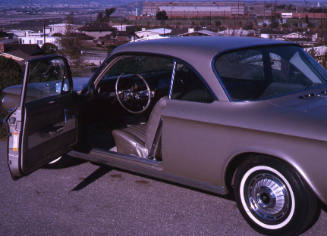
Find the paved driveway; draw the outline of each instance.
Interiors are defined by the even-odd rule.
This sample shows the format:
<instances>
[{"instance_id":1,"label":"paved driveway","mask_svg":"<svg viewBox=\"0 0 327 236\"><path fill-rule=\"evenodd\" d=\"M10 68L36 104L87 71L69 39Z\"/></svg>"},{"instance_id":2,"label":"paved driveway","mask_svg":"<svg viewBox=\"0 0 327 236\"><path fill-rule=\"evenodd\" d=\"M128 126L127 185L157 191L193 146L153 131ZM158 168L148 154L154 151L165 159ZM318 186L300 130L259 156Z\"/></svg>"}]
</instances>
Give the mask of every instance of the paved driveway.
<instances>
[{"instance_id":1,"label":"paved driveway","mask_svg":"<svg viewBox=\"0 0 327 236\"><path fill-rule=\"evenodd\" d=\"M120 171L114 170L84 162L72 162L70 167L54 169L42 169L18 181L11 180L4 155L4 143L0 142L1 157L0 162L0 235L99 235L236 235L257 235L247 224L241 216L234 201L198 191ZM305 235L326 235L327 227L327 215L323 210L318 221Z\"/></svg>"}]
</instances>

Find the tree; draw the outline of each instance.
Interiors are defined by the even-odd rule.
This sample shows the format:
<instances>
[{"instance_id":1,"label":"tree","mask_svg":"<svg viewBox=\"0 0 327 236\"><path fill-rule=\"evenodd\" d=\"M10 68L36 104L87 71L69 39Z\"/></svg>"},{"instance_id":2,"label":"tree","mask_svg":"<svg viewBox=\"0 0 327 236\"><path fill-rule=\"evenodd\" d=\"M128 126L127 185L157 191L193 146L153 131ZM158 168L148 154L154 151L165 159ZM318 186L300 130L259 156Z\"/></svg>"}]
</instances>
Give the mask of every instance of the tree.
<instances>
[{"instance_id":1,"label":"tree","mask_svg":"<svg viewBox=\"0 0 327 236\"><path fill-rule=\"evenodd\" d=\"M43 45L41 49L44 51L45 54L53 54L57 53L58 49L59 48L55 45L51 43L47 43L43 44Z\"/></svg>"},{"instance_id":2,"label":"tree","mask_svg":"<svg viewBox=\"0 0 327 236\"><path fill-rule=\"evenodd\" d=\"M74 14L73 12L69 12L71 13L67 15L66 18L66 23L69 24L74 24L75 23L75 19Z\"/></svg>"},{"instance_id":3,"label":"tree","mask_svg":"<svg viewBox=\"0 0 327 236\"><path fill-rule=\"evenodd\" d=\"M81 50L82 48L80 34L73 33L71 27L68 26L66 29L66 33L61 38L60 42L61 50L60 50L63 55L67 57L72 62L73 66L80 66L82 62L81 54Z\"/></svg>"},{"instance_id":4,"label":"tree","mask_svg":"<svg viewBox=\"0 0 327 236\"><path fill-rule=\"evenodd\" d=\"M162 21L164 21L168 19L168 17L166 11L158 11L156 14L156 19Z\"/></svg>"},{"instance_id":5,"label":"tree","mask_svg":"<svg viewBox=\"0 0 327 236\"><path fill-rule=\"evenodd\" d=\"M277 22L272 22L270 25L271 30L272 29L275 29L279 27L279 23Z\"/></svg>"},{"instance_id":6,"label":"tree","mask_svg":"<svg viewBox=\"0 0 327 236\"><path fill-rule=\"evenodd\" d=\"M105 17L105 20L109 23L110 22L110 18L113 13L114 13L116 9L114 8L107 8L109 9L105 9L104 13Z\"/></svg>"},{"instance_id":7,"label":"tree","mask_svg":"<svg viewBox=\"0 0 327 236\"><path fill-rule=\"evenodd\" d=\"M12 85L22 84L23 80L23 71L18 63L11 59L10 59L0 56L0 90ZM5 130L1 125L0 127L0 137L4 137L6 134ZM6 115L6 113L2 111L0 111L0 120L4 120L3 119Z\"/></svg>"},{"instance_id":8,"label":"tree","mask_svg":"<svg viewBox=\"0 0 327 236\"><path fill-rule=\"evenodd\" d=\"M313 47L309 50L308 49L308 54L310 54L313 58L317 59L317 54Z\"/></svg>"},{"instance_id":9,"label":"tree","mask_svg":"<svg viewBox=\"0 0 327 236\"><path fill-rule=\"evenodd\" d=\"M222 26L221 25L221 21L217 20L215 22L215 26L218 27Z\"/></svg>"},{"instance_id":10,"label":"tree","mask_svg":"<svg viewBox=\"0 0 327 236\"><path fill-rule=\"evenodd\" d=\"M64 36L60 33L55 33L51 35L57 37L61 37Z\"/></svg>"},{"instance_id":11,"label":"tree","mask_svg":"<svg viewBox=\"0 0 327 236\"><path fill-rule=\"evenodd\" d=\"M305 23L309 24L310 23L308 15L306 15L305 18Z\"/></svg>"},{"instance_id":12,"label":"tree","mask_svg":"<svg viewBox=\"0 0 327 236\"><path fill-rule=\"evenodd\" d=\"M160 20L161 25L165 25L165 21L169 18L168 17L166 13L166 11L158 11L156 14L156 19L159 20Z\"/></svg>"},{"instance_id":13,"label":"tree","mask_svg":"<svg viewBox=\"0 0 327 236\"><path fill-rule=\"evenodd\" d=\"M327 54L325 54L322 58L322 63L321 63L325 68L326 70L327 68Z\"/></svg>"},{"instance_id":14,"label":"tree","mask_svg":"<svg viewBox=\"0 0 327 236\"><path fill-rule=\"evenodd\" d=\"M9 37L9 34L3 31L0 31L0 38L5 37Z\"/></svg>"},{"instance_id":15,"label":"tree","mask_svg":"<svg viewBox=\"0 0 327 236\"><path fill-rule=\"evenodd\" d=\"M201 27L205 27L206 26L206 22L204 21L200 21L200 25Z\"/></svg>"},{"instance_id":16,"label":"tree","mask_svg":"<svg viewBox=\"0 0 327 236\"><path fill-rule=\"evenodd\" d=\"M245 26L244 27L245 30L252 30L253 28L253 23L251 22L247 22Z\"/></svg>"},{"instance_id":17,"label":"tree","mask_svg":"<svg viewBox=\"0 0 327 236\"><path fill-rule=\"evenodd\" d=\"M100 12L97 14L96 23L101 24L105 21L104 20L103 12Z\"/></svg>"},{"instance_id":18,"label":"tree","mask_svg":"<svg viewBox=\"0 0 327 236\"><path fill-rule=\"evenodd\" d=\"M10 59L0 56L0 90L9 86L18 84L22 83L23 79L23 72L21 68L17 62L11 59Z\"/></svg>"}]
</instances>

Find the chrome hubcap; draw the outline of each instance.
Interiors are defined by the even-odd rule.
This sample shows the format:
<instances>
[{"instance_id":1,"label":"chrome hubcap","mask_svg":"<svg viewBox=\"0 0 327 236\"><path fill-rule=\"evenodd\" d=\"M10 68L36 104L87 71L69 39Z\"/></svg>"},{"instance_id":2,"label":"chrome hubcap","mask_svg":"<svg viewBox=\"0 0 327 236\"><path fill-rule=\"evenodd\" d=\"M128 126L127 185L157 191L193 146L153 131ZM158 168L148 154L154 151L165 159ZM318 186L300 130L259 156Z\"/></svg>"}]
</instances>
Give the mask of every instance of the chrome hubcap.
<instances>
[{"instance_id":1,"label":"chrome hubcap","mask_svg":"<svg viewBox=\"0 0 327 236\"><path fill-rule=\"evenodd\" d=\"M254 216L264 223L269 224L276 224L283 221L288 215L290 210L291 204L290 195L288 190L283 181L279 177L272 173L264 172L259 173L257 172L250 176L246 184L245 192L246 200L248 207Z\"/></svg>"}]
</instances>

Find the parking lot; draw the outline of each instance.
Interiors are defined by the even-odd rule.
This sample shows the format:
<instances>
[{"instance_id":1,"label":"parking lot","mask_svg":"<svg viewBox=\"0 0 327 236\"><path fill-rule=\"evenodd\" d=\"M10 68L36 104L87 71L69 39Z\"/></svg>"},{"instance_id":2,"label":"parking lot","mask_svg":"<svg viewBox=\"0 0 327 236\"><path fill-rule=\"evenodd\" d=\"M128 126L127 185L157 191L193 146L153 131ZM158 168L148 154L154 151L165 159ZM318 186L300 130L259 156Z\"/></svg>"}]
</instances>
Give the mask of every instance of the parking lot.
<instances>
[{"instance_id":1,"label":"parking lot","mask_svg":"<svg viewBox=\"0 0 327 236\"><path fill-rule=\"evenodd\" d=\"M252 230L241 216L234 201L203 192L109 168L110 167L102 167L86 162L72 161L65 168L47 169L42 169L15 182L10 178L4 152L5 146L3 141L0 146L1 153L0 168L0 198L1 202L0 217L0 235L117 235L259 235ZM303 235L326 235L327 216L326 212L322 210L319 220Z\"/></svg>"}]
</instances>

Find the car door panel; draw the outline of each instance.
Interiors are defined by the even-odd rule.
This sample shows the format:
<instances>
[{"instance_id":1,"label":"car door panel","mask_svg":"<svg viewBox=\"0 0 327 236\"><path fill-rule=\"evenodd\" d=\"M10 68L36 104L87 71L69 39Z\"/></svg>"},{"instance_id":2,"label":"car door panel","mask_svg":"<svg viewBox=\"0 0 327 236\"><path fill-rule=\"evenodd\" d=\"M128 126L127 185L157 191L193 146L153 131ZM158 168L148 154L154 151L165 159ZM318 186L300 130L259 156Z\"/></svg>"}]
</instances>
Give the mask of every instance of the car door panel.
<instances>
[{"instance_id":1,"label":"car door panel","mask_svg":"<svg viewBox=\"0 0 327 236\"><path fill-rule=\"evenodd\" d=\"M36 63L33 73L29 73L29 62L26 63L25 77L19 105L13 113L9 116L8 123L10 134L8 141L8 165L13 178L18 178L28 174L53 160L71 150L78 140L78 126L77 95L73 92L71 74L66 60L61 57L55 56L42 58L32 63ZM50 80L47 80L50 76L45 73L52 74Z\"/></svg>"},{"instance_id":2,"label":"car door panel","mask_svg":"<svg viewBox=\"0 0 327 236\"><path fill-rule=\"evenodd\" d=\"M72 115L72 108L69 109L69 104L73 103L70 93L65 95L58 95L58 97L52 97L30 102L25 107L25 123L23 135L24 138L22 142L24 152L23 153L24 158L22 165L22 172L27 173L35 169L33 167L41 164L45 164L69 150L71 146L77 143L77 123L76 116ZM45 159L39 160L41 156L48 156ZM35 164L39 162L40 161L40 164Z\"/></svg>"}]
</instances>

